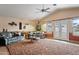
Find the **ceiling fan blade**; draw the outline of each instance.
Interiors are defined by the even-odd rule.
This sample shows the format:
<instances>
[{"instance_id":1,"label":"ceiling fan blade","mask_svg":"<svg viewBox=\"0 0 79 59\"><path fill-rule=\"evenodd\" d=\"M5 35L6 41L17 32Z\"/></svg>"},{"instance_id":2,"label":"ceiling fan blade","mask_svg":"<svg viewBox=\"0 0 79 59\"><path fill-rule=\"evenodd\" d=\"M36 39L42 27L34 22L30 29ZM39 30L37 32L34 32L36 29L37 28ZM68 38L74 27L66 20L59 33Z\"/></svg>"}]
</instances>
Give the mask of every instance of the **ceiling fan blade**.
<instances>
[{"instance_id":1,"label":"ceiling fan blade","mask_svg":"<svg viewBox=\"0 0 79 59\"><path fill-rule=\"evenodd\" d=\"M44 10L49 10L51 8L47 8Z\"/></svg>"},{"instance_id":2,"label":"ceiling fan blade","mask_svg":"<svg viewBox=\"0 0 79 59\"><path fill-rule=\"evenodd\" d=\"M45 11L48 13L50 13L50 11Z\"/></svg>"}]
</instances>

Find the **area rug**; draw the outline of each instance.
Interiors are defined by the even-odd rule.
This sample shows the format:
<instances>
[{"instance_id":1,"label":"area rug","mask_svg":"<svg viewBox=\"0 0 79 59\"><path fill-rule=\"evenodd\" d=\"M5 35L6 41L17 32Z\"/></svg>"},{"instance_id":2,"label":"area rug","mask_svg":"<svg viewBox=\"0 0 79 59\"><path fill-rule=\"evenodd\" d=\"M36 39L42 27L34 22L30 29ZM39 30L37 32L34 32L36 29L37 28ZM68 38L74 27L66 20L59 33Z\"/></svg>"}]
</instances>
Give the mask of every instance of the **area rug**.
<instances>
[{"instance_id":1,"label":"area rug","mask_svg":"<svg viewBox=\"0 0 79 59\"><path fill-rule=\"evenodd\" d=\"M77 44L78 45L74 44L70 44L69 42L67 43L63 43L59 41L49 40L42 40L44 39L40 40L30 43L24 42L20 42L9 45L7 47L11 55L79 55L79 45Z\"/></svg>"},{"instance_id":2,"label":"area rug","mask_svg":"<svg viewBox=\"0 0 79 59\"><path fill-rule=\"evenodd\" d=\"M46 48L40 44L35 42L30 43L24 42L17 42L19 43L15 43L7 46L8 50L11 55L39 55L42 54L40 55L44 54L48 54L46 52Z\"/></svg>"}]
</instances>

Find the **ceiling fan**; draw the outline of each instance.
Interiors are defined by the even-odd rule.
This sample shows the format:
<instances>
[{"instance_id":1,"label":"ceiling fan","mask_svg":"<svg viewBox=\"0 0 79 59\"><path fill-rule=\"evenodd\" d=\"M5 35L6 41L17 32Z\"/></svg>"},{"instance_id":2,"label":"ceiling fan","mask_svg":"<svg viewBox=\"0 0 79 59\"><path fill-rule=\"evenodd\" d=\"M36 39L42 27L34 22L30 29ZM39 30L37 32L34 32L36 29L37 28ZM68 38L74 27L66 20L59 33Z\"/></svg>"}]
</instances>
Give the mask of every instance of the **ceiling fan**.
<instances>
[{"instance_id":1,"label":"ceiling fan","mask_svg":"<svg viewBox=\"0 0 79 59\"><path fill-rule=\"evenodd\" d=\"M50 13L50 10L49 12L50 8L48 6L46 9L43 3L42 8L42 9L37 8L38 11L40 11L36 13L38 13L42 12L43 14L45 12ZM53 4L53 6L56 6L56 4Z\"/></svg>"},{"instance_id":2,"label":"ceiling fan","mask_svg":"<svg viewBox=\"0 0 79 59\"><path fill-rule=\"evenodd\" d=\"M42 13L46 12L49 13L50 11L49 10L50 8L49 7L45 8L43 4L42 7L42 9L37 8L38 11L40 11L36 13L38 13L42 12Z\"/></svg>"}]
</instances>

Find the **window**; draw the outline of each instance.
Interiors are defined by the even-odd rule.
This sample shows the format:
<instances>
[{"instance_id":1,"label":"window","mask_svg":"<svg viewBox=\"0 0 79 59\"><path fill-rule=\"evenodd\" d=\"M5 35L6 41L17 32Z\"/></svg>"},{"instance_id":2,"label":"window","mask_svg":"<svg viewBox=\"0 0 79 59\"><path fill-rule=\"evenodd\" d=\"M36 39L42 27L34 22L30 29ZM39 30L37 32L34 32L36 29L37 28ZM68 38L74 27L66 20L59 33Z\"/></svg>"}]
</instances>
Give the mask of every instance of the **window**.
<instances>
[{"instance_id":1,"label":"window","mask_svg":"<svg viewBox=\"0 0 79 59\"><path fill-rule=\"evenodd\" d=\"M41 26L42 30L42 31L51 32L54 30L52 28L53 26L51 21L48 21L48 22L44 24Z\"/></svg>"},{"instance_id":2,"label":"window","mask_svg":"<svg viewBox=\"0 0 79 59\"><path fill-rule=\"evenodd\" d=\"M52 32L53 31L52 26L52 22L50 21L48 21L46 25L46 31L48 32Z\"/></svg>"},{"instance_id":3,"label":"window","mask_svg":"<svg viewBox=\"0 0 79 59\"><path fill-rule=\"evenodd\" d=\"M46 24L44 24L41 26L42 30L42 31L46 31Z\"/></svg>"},{"instance_id":4,"label":"window","mask_svg":"<svg viewBox=\"0 0 79 59\"><path fill-rule=\"evenodd\" d=\"M79 36L79 18L74 18L72 21L73 31L73 35L75 35Z\"/></svg>"}]
</instances>

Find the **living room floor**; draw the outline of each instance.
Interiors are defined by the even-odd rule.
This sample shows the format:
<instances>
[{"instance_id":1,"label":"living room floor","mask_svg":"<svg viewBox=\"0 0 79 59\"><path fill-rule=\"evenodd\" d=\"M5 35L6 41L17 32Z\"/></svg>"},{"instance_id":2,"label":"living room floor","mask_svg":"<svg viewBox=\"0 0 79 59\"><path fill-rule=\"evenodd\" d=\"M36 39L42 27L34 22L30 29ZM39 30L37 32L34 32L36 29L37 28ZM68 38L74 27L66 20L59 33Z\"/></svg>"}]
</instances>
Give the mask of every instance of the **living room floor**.
<instances>
[{"instance_id":1,"label":"living room floor","mask_svg":"<svg viewBox=\"0 0 79 59\"><path fill-rule=\"evenodd\" d=\"M56 55L63 55L64 53L65 55L69 54L70 56L71 54L78 54L79 55L79 44L69 43L70 42L60 41L60 40L54 40L54 39L41 39L36 41L36 43L34 43L33 45L32 44L30 45L30 44L26 45L28 47L27 50L28 50L28 48L32 48L32 49L29 49L33 51L32 49L34 48L35 45L37 46L35 48L38 48L39 51L39 47L41 47L41 45L45 47L47 53L48 52L48 54L52 54L53 56L55 53ZM9 55L9 52L8 49L4 46L3 47L0 47L0 55ZM40 44L40 46L39 45L38 46L36 44ZM17 43L16 44L12 44L12 45L16 45ZM26 41L26 40L25 40ZM33 46L33 47L32 46ZM39 46L39 47L38 47Z\"/></svg>"},{"instance_id":2,"label":"living room floor","mask_svg":"<svg viewBox=\"0 0 79 59\"><path fill-rule=\"evenodd\" d=\"M4 46L0 46L0 55L9 55L8 49Z\"/></svg>"}]
</instances>

